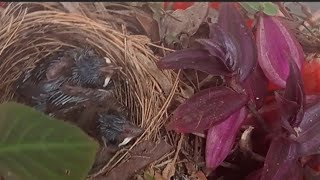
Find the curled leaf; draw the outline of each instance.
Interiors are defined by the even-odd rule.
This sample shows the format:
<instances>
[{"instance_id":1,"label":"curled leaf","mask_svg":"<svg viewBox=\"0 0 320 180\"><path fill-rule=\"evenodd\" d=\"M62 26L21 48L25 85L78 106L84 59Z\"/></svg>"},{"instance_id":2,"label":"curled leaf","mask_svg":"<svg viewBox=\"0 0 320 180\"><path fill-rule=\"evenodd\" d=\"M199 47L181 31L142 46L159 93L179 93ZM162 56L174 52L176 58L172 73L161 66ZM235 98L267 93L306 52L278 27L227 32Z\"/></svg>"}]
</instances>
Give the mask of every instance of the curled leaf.
<instances>
[{"instance_id":1,"label":"curled leaf","mask_svg":"<svg viewBox=\"0 0 320 180\"><path fill-rule=\"evenodd\" d=\"M302 177L302 173L300 165L298 164L297 153L297 144L290 140L285 138L279 137L281 138L274 139L271 143L270 147L267 154L260 180L281 180L285 179L300 180Z\"/></svg>"},{"instance_id":2,"label":"curled leaf","mask_svg":"<svg viewBox=\"0 0 320 180\"><path fill-rule=\"evenodd\" d=\"M235 44L234 46L238 48L237 51L237 59L235 60L239 65L239 70L240 82L246 79L248 75L252 72L253 66L254 68L257 62L256 60L257 56L256 50L257 51L252 31L246 25L245 19L239 11L235 6L235 3L223 3L220 8L219 11L218 23L222 30L233 40Z\"/></svg>"},{"instance_id":3,"label":"curled leaf","mask_svg":"<svg viewBox=\"0 0 320 180\"><path fill-rule=\"evenodd\" d=\"M186 101L177 108L174 112L170 122L167 127L170 130L174 130L178 132L184 133L188 133L197 132L208 129L214 125L224 120L228 117L233 113L240 109L248 100L246 95L239 94L231 89L227 87L213 87L201 91Z\"/></svg>"},{"instance_id":4,"label":"curled leaf","mask_svg":"<svg viewBox=\"0 0 320 180\"><path fill-rule=\"evenodd\" d=\"M266 78L259 65L258 64L254 71L250 74L246 80L244 81L243 86L249 96L251 101L255 103L256 108L259 109L263 104L264 100L267 95L268 91L267 89L268 85L268 79Z\"/></svg>"},{"instance_id":5,"label":"curled leaf","mask_svg":"<svg viewBox=\"0 0 320 180\"><path fill-rule=\"evenodd\" d=\"M247 111L245 107L242 107L242 108L228 117L227 119L220 123L210 128L207 135L206 146L206 163L207 167L212 168L214 169L218 167L228 155L230 152L232 148L235 141L236 136L241 125L247 115Z\"/></svg>"},{"instance_id":6,"label":"curled leaf","mask_svg":"<svg viewBox=\"0 0 320 180\"><path fill-rule=\"evenodd\" d=\"M238 43L230 36L225 33L219 26L218 24L212 24L210 28L210 34L214 34L211 39L199 39L196 41L203 45L206 50L213 56L218 57L225 65L228 69L229 71L233 72L237 70L239 65L238 66L239 61L238 60L239 51L239 47L237 47Z\"/></svg>"},{"instance_id":7,"label":"curled leaf","mask_svg":"<svg viewBox=\"0 0 320 180\"><path fill-rule=\"evenodd\" d=\"M267 78L273 83L283 88L285 87L287 79L289 75L289 61L293 60L300 70L303 62L304 54L302 48L295 38L288 29L278 17L273 17L262 14L260 14L259 23L258 22L256 41L258 52L258 61Z\"/></svg>"},{"instance_id":8,"label":"curled leaf","mask_svg":"<svg viewBox=\"0 0 320 180\"><path fill-rule=\"evenodd\" d=\"M294 61L290 61L289 63L290 67L290 73L286 83L286 88L283 95L277 94L276 92L275 97L278 103L282 114L281 115L283 126L292 133L296 134L293 129L293 128L298 127L302 120L305 106L306 102L305 94L303 88L303 84L300 71Z\"/></svg>"},{"instance_id":9,"label":"curled leaf","mask_svg":"<svg viewBox=\"0 0 320 180\"><path fill-rule=\"evenodd\" d=\"M208 51L201 49L186 49L178 51L177 51L170 54L163 58L157 63L158 67L165 69L193 69L201 71L209 74L220 75L225 75L229 74L229 72L222 62L218 59L212 56L208 53Z\"/></svg>"}]
</instances>

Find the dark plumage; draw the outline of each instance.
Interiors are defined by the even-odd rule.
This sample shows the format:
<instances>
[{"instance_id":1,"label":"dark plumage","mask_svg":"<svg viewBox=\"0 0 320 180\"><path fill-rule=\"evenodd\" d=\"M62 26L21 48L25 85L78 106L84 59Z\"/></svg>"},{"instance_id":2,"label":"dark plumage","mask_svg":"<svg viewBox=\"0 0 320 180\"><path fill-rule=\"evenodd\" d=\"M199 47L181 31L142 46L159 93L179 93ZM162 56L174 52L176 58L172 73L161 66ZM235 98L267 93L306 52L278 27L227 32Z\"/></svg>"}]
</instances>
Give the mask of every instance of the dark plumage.
<instances>
[{"instance_id":1,"label":"dark plumage","mask_svg":"<svg viewBox=\"0 0 320 180\"><path fill-rule=\"evenodd\" d=\"M131 141L133 139L137 137L143 133L143 130L130 122L123 116L119 114L100 113L98 121L99 123L98 127L102 138L106 144L116 145L121 146L125 145Z\"/></svg>"},{"instance_id":2,"label":"dark plumage","mask_svg":"<svg viewBox=\"0 0 320 180\"><path fill-rule=\"evenodd\" d=\"M111 78L115 70L120 68L113 65L112 65L109 59L106 59L98 57L92 50L82 50L82 53L78 53L74 54L75 65L72 68L72 80L78 84L78 85L86 87L96 87L94 88L101 87L105 87Z\"/></svg>"},{"instance_id":3,"label":"dark plumage","mask_svg":"<svg viewBox=\"0 0 320 180\"><path fill-rule=\"evenodd\" d=\"M51 61L44 61L38 65L35 69L24 74L18 83L17 89L17 93L28 101L39 110L44 111L46 105L50 105L54 107L60 108L65 105L76 104L84 102L91 98L98 99L105 98L106 94L102 90L84 89L84 87L101 88L109 81L113 72L116 67L108 62L103 58L98 56L94 51L87 49L74 49L63 52L59 52ZM73 93L77 90L77 94Z\"/></svg>"},{"instance_id":4,"label":"dark plumage","mask_svg":"<svg viewBox=\"0 0 320 180\"><path fill-rule=\"evenodd\" d=\"M26 72L18 81L17 89L17 93L23 100L27 104L34 107L38 110L46 113L52 116L74 122L88 133L94 135L97 127L100 135L106 144L120 145L125 145L132 139L138 136L142 133L142 129L127 121L126 116L126 112L122 106L120 106L114 97L113 88L106 90L101 88L105 87L109 82L114 72L119 68L111 64L111 60L98 56L93 50L87 49L74 49L58 53L54 58L49 61L43 61L39 64L31 71Z\"/></svg>"}]
</instances>

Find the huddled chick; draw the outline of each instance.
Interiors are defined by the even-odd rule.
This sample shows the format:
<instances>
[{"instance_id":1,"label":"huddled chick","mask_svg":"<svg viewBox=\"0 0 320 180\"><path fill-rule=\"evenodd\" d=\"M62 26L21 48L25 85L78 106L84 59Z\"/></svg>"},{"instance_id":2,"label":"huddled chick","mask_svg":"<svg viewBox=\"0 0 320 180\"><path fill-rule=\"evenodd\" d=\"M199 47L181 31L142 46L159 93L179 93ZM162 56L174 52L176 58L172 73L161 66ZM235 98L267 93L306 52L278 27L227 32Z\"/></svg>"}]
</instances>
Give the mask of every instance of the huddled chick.
<instances>
[{"instance_id":1,"label":"huddled chick","mask_svg":"<svg viewBox=\"0 0 320 180\"><path fill-rule=\"evenodd\" d=\"M107 88L113 74L120 68L112 64L108 58L103 58L98 55L91 49L85 48L83 49L76 49L68 50L62 53L58 53L56 58L52 60L42 62L33 70L25 73L17 83L17 93L22 101L40 111L59 118L67 119L67 114L74 116L85 108L89 108L93 109L94 119L96 125L99 132L100 137L106 145L110 144L121 146L127 144L132 139L142 134L142 129L129 122L123 112L109 110L112 109L119 109L119 103L113 103L116 102L114 95L113 89ZM100 110L94 110L98 105ZM89 117L83 121L90 121Z\"/></svg>"}]
</instances>

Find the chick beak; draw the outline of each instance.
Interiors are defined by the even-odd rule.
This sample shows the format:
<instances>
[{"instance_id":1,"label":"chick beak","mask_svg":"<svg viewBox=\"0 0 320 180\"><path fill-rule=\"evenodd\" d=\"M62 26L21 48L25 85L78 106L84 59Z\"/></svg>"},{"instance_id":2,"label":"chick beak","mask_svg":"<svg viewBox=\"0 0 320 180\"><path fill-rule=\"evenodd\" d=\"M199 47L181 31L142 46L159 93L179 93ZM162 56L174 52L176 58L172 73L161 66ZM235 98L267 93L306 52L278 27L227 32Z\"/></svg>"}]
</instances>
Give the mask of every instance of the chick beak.
<instances>
[{"instance_id":1,"label":"chick beak","mask_svg":"<svg viewBox=\"0 0 320 180\"><path fill-rule=\"evenodd\" d=\"M108 85L111 78L111 77L116 70L121 70L121 67L110 64L109 64L106 66L102 67L99 69L101 73L102 72L104 75L105 73L105 79L103 87L106 87Z\"/></svg>"},{"instance_id":2,"label":"chick beak","mask_svg":"<svg viewBox=\"0 0 320 180\"><path fill-rule=\"evenodd\" d=\"M119 147L123 146L127 144L133 139L137 138L139 136L143 133L143 129L137 126L130 123L125 123L123 129L124 127L124 130L121 135L121 136L125 138L123 138L124 140L117 146Z\"/></svg>"}]
</instances>

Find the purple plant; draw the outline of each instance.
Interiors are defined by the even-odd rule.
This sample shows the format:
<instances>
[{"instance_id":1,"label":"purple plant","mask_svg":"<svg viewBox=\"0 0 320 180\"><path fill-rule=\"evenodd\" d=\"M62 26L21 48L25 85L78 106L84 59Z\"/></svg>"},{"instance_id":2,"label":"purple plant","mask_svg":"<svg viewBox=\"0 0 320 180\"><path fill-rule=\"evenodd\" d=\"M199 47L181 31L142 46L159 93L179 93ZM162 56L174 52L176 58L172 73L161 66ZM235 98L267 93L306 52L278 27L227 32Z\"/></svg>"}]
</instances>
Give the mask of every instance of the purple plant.
<instances>
[{"instance_id":1,"label":"purple plant","mask_svg":"<svg viewBox=\"0 0 320 180\"><path fill-rule=\"evenodd\" d=\"M276 83L286 88L275 92L276 105L279 117L275 117L280 128L273 128L269 126L264 129L266 138L271 137L271 141L263 167L255 173L254 177L261 179L301 179L303 170L299 159L312 154L317 154L320 149L320 103L306 104L306 100L300 70L303 58L302 48L283 22L276 17L270 17L264 14L259 14L259 19L256 42L252 31L245 25L245 20L235 3L222 3L219 12L218 22L210 25L209 39L198 39L197 42L202 45L201 48L180 50L170 54L158 62L158 67L165 69L193 69L213 75L225 76L227 86L210 87L199 92L179 106L173 113L171 120L166 128L182 133L190 133L208 131L206 143L206 166L214 169L218 167L230 153L240 129L248 114L253 112L261 120L258 110L264 105L264 100L267 94L268 81ZM277 78L272 77L271 72L276 72ZM278 40L273 47L274 39ZM262 124L267 125L263 120Z\"/></svg>"}]
</instances>

